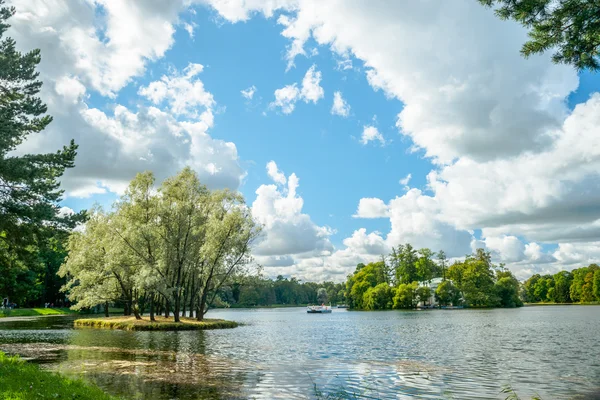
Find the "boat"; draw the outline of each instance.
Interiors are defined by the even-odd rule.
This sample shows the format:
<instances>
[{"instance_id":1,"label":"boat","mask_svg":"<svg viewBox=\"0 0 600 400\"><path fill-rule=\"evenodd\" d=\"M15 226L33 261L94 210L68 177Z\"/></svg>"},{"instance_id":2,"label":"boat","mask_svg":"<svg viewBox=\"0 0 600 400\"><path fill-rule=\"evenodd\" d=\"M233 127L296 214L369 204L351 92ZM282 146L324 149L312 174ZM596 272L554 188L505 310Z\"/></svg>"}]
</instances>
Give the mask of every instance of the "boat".
<instances>
[{"instance_id":1,"label":"boat","mask_svg":"<svg viewBox=\"0 0 600 400\"><path fill-rule=\"evenodd\" d=\"M331 313L332 311L331 307L326 306L322 305L323 306L308 306L307 309L307 313L322 313L320 314L327 313Z\"/></svg>"},{"instance_id":2,"label":"boat","mask_svg":"<svg viewBox=\"0 0 600 400\"><path fill-rule=\"evenodd\" d=\"M340 304L342 305L337 305L337 308L341 308L340 309L344 308L348 308L348 306L344 304Z\"/></svg>"}]
</instances>

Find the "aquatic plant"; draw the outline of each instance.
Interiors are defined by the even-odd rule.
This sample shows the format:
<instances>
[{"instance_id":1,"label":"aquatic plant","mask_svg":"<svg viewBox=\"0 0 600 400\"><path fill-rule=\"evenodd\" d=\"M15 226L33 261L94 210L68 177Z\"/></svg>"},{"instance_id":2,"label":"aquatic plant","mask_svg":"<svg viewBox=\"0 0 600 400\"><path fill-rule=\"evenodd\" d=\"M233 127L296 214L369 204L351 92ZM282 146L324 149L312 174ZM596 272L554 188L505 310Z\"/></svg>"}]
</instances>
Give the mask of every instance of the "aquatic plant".
<instances>
[{"instance_id":1,"label":"aquatic plant","mask_svg":"<svg viewBox=\"0 0 600 400\"><path fill-rule=\"evenodd\" d=\"M37 365L26 363L18 357L10 357L0 351L0 399L36 400L53 399L105 400L113 400L117 398L107 394L97 387L80 380L67 378L55 373L41 370Z\"/></svg>"}]
</instances>

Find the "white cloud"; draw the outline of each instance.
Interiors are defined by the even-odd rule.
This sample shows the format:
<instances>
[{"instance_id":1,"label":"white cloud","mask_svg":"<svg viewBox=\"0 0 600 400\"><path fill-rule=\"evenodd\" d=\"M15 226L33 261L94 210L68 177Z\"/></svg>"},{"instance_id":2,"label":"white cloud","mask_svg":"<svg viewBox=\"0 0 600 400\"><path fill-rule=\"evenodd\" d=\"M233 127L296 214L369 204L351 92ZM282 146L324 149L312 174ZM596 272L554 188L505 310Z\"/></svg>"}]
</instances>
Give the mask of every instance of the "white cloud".
<instances>
[{"instance_id":1,"label":"white cloud","mask_svg":"<svg viewBox=\"0 0 600 400\"><path fill-rule=\"evenodd\" d=\"M403 178L399 180L399 183L402 185L407 186L409 183L412 177L412 174L410 173Z\"/></svg>"},{"instance_id":2,"label":"white cloud","mask_svg":"<svg viewBox=\"0 0 600 400\"><path fill-rule=\"evenodd\" d=\"M292 113L295 107L295 104L300 94L300 90L298 89L296 83L292 85L288 85L282 88L275 90L274 94L275 96L275 101L270 104L270 107L280 107L284 114L288 114Z\"/></svg>"},{"instance_id":3,"label":"white cloud","mask_svg":"<svg viewBox=\"0 0 600 400\"><path fill-rule=\"evenodd\" d=\"M385 145L385 140L382 135L375 126L364 126L360 142L364 145L368 144L371 141L379 141L381 145Z\"/></svg>"},{"instance_id":4,"label":"white cloud","mask_svg":"<svg viewBox=\"0 0 600 400\"><path fill-rule=\"evenodd\" d=\"M348 103L343 99L341 92L338 91L334 92L334 97L333 104L331 110L331 114L346 117L348 116L350 111L350 107Z\"/></svg>"},{"instance_id":5,"label":"white cloud","mask_svg":"<svg viewBox=\"0 0 600 400\"><path fill-rule=\"evenodd\" d=\"M287 181L287 180L284 173L279 170L275 162L271 161L267 163L267 172L269 176L274 182L279 184L281 185L285 185Z\"/></svg>"},{"instance_id":6,"label":"white cloud","mask_svg":"<svg viewBox=\"0 0 600 400\"><path fill-rule=\"evenodd\" d=\"M308 257L330 252L333 248L328 237L334 232L329 227L316 225L307 214L302 213L304 201L296 192L299 184L299 178L293 173L287 179L287 186L279 188L275 185L261 185L256 191L257 197L252 206L252 215L264 227L263 235L253 252L257 256L283 256ZM274 161L267 163L267 169L271 178L282 186L285 182L285 176L279 171Z\"/></svg>"},{"instance_id":7,"label":"white cloud","mask_svg":"<svg viewBox=\"0 0 600 400\"><path fill-rule=\"evenodd\" d=\"M194 37L194 30L196 25L194 24L187 23L183 23L183 26L186 31L191 39L195 38Z\"/></svg>"},{"instance_id":8,"label":"white cloud","mask_svg":"<svg viewBox=\"0 0 600 400\"><path fill-rule=\"evenodd\" d=\"M257 89L254 85L252 85L246 89L241 91L242 96L248 100L252 100L255 93L256 93Z\"/></svg>"},{"instance_id":9,"label":"white cloud","mask_svg":"<svg viewBox=\"0 0 600 400\"><path fill-rule=\"evenodd\" d=\"M203 82L196 78L203 71L204 67L199 64L191 63L184 69L182 75L175 71L169 76L163 75L159 81L152 82L146 87L140 87L138 94L145 97L157 106L164 102L169 105L171 112L176 115L184 115L190 117L197 117L198 113L198 108L202 107L209 110L213 108L215 104L213 95L205 90Z\"/></svg>"},{"instance_id":10,"label":"white cloud","mask_svg":"<svg viewBox=\"0 0 600 400\"><path fill-rule=\"evenodd\" d=\"M66 67L87 87L96 90L103 95L113 96L134 77L143 74L147 62L161 58L173 43L174 25L177 21L179 13L188 1L180 0L166 2L130 1L113 1L105 0L65 2L60 0L32 0L14 1L10 3L16 6L17 14L11 21L12 27L9 35L17 40L18 45L27 49L42 48L47 70L57 71ZM56 51L46 50L50 48Z\"/></svg>"},{"instance_id":11,"label":"white cloud","mask_svg":"<svg viewBox=\"0 0 600 400\"><path fill-rule=\"evenodd\" d=\"M295 108L295 103L300 99L307 103L312 102L316 104L318 100L324 97L324 89L320 86L321 76L321 72L315 70L315 65L312 65L307 71L303 79L301 88L295 83L276 90L274 91L275 101L270 104L271 108L279 107L285 115L292 113Z\"/></svg>"},{"instance_id":12,"label":"white cloud","mask_svg":"<svg viewBox=\"0 0 600 400\"><path fill-rule=\"evenodd\" d=\"M312 65L308 70L305 75L302 82L302 88L300 93L301 97L306 103L311 102L315 104L319 101L318 100L324 97L324 91L320 84L321 78L322 80L322 75L320 71L316 71L316 66Z\"/></svg>"},{"instance_id":13,"label":"white cloud","mask_svg":"<svg viewBox=\"0 0 600 400\"><path fill-rule=\"evenodd\" d=\"M388 207L381 199L375 198L362 198L359 202L358 208L356 214L352 217L357 218L384 218L389 216L389 212Z\"/></svg>"}]
</instances>

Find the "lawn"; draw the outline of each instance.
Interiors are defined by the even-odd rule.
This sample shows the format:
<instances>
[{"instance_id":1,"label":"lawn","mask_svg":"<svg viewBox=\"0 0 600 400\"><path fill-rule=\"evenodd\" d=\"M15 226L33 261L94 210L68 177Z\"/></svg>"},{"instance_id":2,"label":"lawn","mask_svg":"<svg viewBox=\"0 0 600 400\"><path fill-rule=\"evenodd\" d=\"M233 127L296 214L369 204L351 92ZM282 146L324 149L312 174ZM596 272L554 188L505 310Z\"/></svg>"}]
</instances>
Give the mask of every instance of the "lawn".
<instances>
[{"instance_id":1,"label":"lawn","mask_svg":"<svg viewBox=\"0 0 600 400\"><path fill-rule=\"evenodd\" d=\"M42 370L36 365L27 363L16 357L9 357L0 351L0 400L42 400L47 399L110 400L115 398L105 393L97 387L80 380L71 379L58 374Z\"/></svg>"},{"instance_id":2,"label":"lawn","mask_svg":"<svg viewBox=\"0 0 600 400\"><path fill-rule=\"evenodd\" d=\"M6 310L0 310L0 318L10 316L10 317L33 316L54 315L73 314L78 312L74 311L68 308L16 308L18 309Z\"/></svg>"},{"instance_id":3,"label":"lawn","mask_svg":"<svg viewBox=\"0 0 600 400\"><path fill-rule=\"evenodd\" d=\"M192 318L186 318L182 317L179 323L173 322L173 318L167 318L160 316L156 316L156 322L151 322L148 316L144 316L141 320L136 320L135 317L130 317L118 316L120 317L96 318L89 318L74 320L74 327L81 327L128 330L137 331L162 331L185 330L202 330L235 328L239 324L235 322L217 319L206 319L202 321L198 321Z\"/></svg>"}]
</instances>

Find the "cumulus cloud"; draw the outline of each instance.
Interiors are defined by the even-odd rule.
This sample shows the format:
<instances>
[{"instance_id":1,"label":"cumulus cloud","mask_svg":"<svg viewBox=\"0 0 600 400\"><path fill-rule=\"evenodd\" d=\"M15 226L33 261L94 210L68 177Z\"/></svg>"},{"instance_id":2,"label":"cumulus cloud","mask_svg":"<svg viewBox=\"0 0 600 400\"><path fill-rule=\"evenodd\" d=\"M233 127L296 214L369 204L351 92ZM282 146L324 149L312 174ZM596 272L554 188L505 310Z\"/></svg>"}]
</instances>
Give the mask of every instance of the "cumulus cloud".
<instances>
[{"instance_id":1,"label":"cumulus cloud","mask_svg":"<svg viewBox=\"0 0 600 400\"><path fill-rule=\"evenodd\" d=\"M350 111L350 107L348 103L344 100L340 91L334 92L334 97L333 104L331 110L331 114L346 117L348 116Z\"/></svg>"},{"instance_id":2,"label":"cumulus cloud","mask_svg":"<svg viewBox=\"0 0 600 400\"><path fill-rule=\"evenodd\" d=\"M321 72L316 70L316 66L312 65L307 71L303 79L300 89L296 83L288 85L274 91L275 99L270 105L270 108L274 108L279 107L284 114L288 114L292 113L298 100L302 100L307 103L312 101L315 105L318 101L318 100L324 97L324 89L320 86L321 76Z\"/></svg>"},{"instance_id":3,"label":"cumulus cloud","mask_svg":"<svg viewBox=\"0 0 600 400\"><path fill-rule=\"evenodd\" d=\"M87 87L95 90L103 95L115 96L118 91L130 82L131 78L143 74L147 63L161 58L173 43L174 25L177 21L179 12L185 7L187 0L178 0L166 2L128 1L116 1L102 0L66 3L59 0L34 0L14 1L10 4L16 6L17 14L11 21L12 27L9 34L14 37L19 45L28 49L41 47L43 50L51 48L57 52L42 51L47 70L57 71L67 66L74 75ZM98 21L98 15L102 15L102 21Z\"/></svg>"},{"instance_id":4,"label":"cumulus cloud","mask_svg":"<svg viewBox=\"0 0 600 400\"><path fill-rule=\"evenodd\" d=\"M248 100L252 100L255 93L256 93L257 89L254 85L252 85L246 89L241 91L242 96Z\"/></svg>"},{"instance_id":5,"label":"cumulus cloud","mask_svg":"<svg viewBox=\"0 0 600 400\"><path fill-rule=\"evenodd\" d=\"M68 197L85 197L110 192L121 193L138 171L153 170L159 180L175 173L186 164L195 168L203 182L213 187L237 189L245 173L240 166L236 147L233 143L214 139L207 133L214 123L213 108L215 104L212 94L206 91L198 76L203 67L192 63L182 72L175 71L141 88L137 108L109 102L101 109L88 106L88 86L110 95L110 90L117 90L128 80L123 78L117 86L116 77L107 78L99 74L94 83L78 63L82 62L65 41L74 30L81 30L86 22L92 27L95 20L83 18L90 11L84 3L70 3L66 6L49 8L47 3L33 7L33 3L25 2L18 7L19 13L13 20L9 35L14 37L22 50L26 51L34 47L40 47L44 56L39 67L40 77L45 84L42 88L41 97L48 105L49 112L55 119L43 133L31 136L18 149L17 153L37 153L51 151L73 138L79 146L76 167L67 171L60 181ZM72 15L82 15L82 20L76 20ZM144 104L146 98L150 104Z\"/></svg>"},{"instance_id":6,"label":"cumulus cloud","mask_svg":"<svg viewBox=\"0 0 600 400\"><path fill-rule=\"evenodd\" d=\"M169 106L171 112L176 115L184 115L190 117L198 117L198 108L211 110L215 103L212 93L205 90L203 82L195 78L203 71L204 67L201 64L191 63L184 69L182 75L175 71L173 75L169 76L163 75L159 81L151 82L148 86L139 88L138 94L150 100L153 104L158 105L165 103Z\"/></svg>"},{"instance_id":7,"label":"cumulus cloud","mask_svg":"<svg viewBox=\"0 0 600 400\"><path fill-rule=\"evenodd\" d=\"M388 207L381 199L375 198L362 198L359 202L358 208L356 214L352 217L359 218L384 218L389 216L389 212Z\"/></svg>"},{"instance_id":8,"label":"cumulus cloud","mask_svg":"<svg viewBox=\"0 0 600 400\"><path fill-rule=\"evenodd\" d=\"M308 257L314 255L328 254L334 248L328 238L334 231L326 226L319 226L313 222L308 214L302 213L304 199L296 193L299 183L298 177L293 173L288 177L286 187L286 177L278 169L276 163L272 161L267 164L268 175L279 185L261 185L256 191L257 197L252 206L252 214L256 221L263 225L263 235L253 252L258 256L283 256Z\"/></svg>"},{"instance_id":9,"label":"cumulus cloud","mask_svg":"<svg viewBox=\"0 0 600 400\"><path fill-rule=\"evenodd\" d=\"M372 141L379 141L381 145L385 145L385 140L382 135L376 127L372 126L364 126L360 142L364 145L365 145Z\"/></svg>"},{"instance_id":10,"label":"cumulus cloud","mask_svg":"<svg viewBox=\"0 0 600 400\"><path fill-rule=\"evenodd\" d=\"M280 171L279 170L275 162L271 161L267 163L267 172L269 177L276 183L281 185L285 185L287 181L287 180L284 173Z\"/></svg>"}]
</instances>

